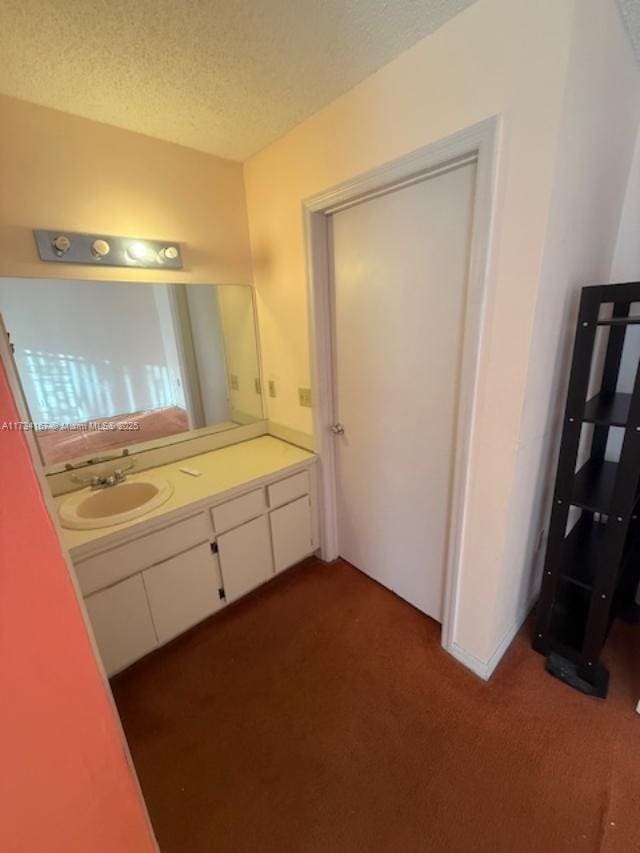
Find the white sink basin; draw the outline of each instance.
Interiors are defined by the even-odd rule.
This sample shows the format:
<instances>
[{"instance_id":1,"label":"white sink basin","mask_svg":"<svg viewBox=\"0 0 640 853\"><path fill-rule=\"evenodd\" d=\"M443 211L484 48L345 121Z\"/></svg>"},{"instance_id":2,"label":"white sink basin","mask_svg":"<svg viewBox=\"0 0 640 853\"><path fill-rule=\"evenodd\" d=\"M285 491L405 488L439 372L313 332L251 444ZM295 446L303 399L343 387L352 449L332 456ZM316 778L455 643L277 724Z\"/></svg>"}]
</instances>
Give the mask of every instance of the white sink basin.
<instances>
[{"instance_id":1,"label":"white sink basin","mask_svg":"<svg viewBox=\"0 0 640 853\"><path fill-rule=\"evenodd\" d=\"M59 513L62 526L69 529L96 529L116 525L138 518L157 508L167 501L173 492L173 486L167 481L149 477L145 477L97 490L86 488L74 493L59 506Z\"/></svg>"}]
</instances>

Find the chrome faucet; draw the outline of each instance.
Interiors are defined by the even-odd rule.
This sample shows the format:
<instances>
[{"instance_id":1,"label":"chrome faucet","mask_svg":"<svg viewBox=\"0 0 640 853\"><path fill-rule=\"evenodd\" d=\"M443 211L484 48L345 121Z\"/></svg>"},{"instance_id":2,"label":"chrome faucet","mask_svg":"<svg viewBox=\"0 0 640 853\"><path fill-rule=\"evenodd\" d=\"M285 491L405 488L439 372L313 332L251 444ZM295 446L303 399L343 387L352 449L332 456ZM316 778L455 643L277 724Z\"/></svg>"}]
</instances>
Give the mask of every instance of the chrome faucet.
<instances>
[{"instance_id":1,"label":"chrome faucet","mask_svg":"<svg viewBox=\"0 0 640 853\"><path fill-rule=\"evenodd\" d=\"M72 474L70 479L75 483L85 486L89 486L94 490L106 488L122 483L127 479L127 473L136 463L132 458L126 467L119 467L105 474L97 475L93 475L90 477L81 477L76 474ZM119 456L112 456L94 457L79 465L65 464L65 470L70 472L82 467L99 464L115 460L121 458L126 458L129 454L129 449L124 449L123 453Z\"/></svg>"},{"instance_id":2,"label":"chrome faucet","mask_svg":"<svg viewBox=\"0 0 640 853\"><path fill-rule=\"evenodd\" d=\"M70 475L73 482L83 486L90 486L92 490L97 490L111 487L126 481L128 472L134 467L135 462L132 459L130 463L126 468L120 467L106 473L99 475L95 474L90 477L83 477L76 475Z\"/></svg>"},{"instance_id":3,"label":"chrome faucet","mask_svg":"<svg viewBox=\"0 0 640 853\"><path fill-rule=\"evenodd\" d=\"M119 468L114 471L106 475L101 476L97 475L92 476L89 482L92 489L96 490L110 487L126 481L127 477L125 470ZM74 478L78 482L82 481L78 478Z\"/></svg>"}]
</instances>

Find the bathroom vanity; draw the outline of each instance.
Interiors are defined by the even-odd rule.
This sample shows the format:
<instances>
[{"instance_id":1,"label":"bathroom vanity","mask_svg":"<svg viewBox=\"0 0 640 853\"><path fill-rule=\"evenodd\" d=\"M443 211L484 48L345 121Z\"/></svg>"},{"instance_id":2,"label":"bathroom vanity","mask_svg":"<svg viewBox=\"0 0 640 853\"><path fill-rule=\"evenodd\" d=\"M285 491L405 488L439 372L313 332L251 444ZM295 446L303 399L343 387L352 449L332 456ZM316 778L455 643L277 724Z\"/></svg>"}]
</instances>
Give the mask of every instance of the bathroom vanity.
<instances>
[{"instance_id":1,"label":"bathroom vanity","mask_svg":"<svg viewBox=\"0 0 640 853\"><path fill-rule=\"evenodd\" d=\"M0 355L14 383L22 420L31 424L34 447L54 498L55 509L107 674L111 676L316 551L318 546L316 458L313 453L271 436L265 416L253 290L250 286L0 278Z\"/></svg>"},{"instance_id":2,"label":"bathroom vanity","mask_svg":"<svg viewBox=\"0 0 640 853\"><path fill-rule=\"evenodd\" d=\"M63 529L63 538L69 551L107 674L112 675L316 551L318 544L316 456L312 453L270 436L264 436L156 468L148 473L171 484L174 492L162 505L138 519L99 529L75 530ZM67 496L54 499L58 509ZM128 480L144 479L145 474L133 475Z\"/></svg>"}]
</instances>

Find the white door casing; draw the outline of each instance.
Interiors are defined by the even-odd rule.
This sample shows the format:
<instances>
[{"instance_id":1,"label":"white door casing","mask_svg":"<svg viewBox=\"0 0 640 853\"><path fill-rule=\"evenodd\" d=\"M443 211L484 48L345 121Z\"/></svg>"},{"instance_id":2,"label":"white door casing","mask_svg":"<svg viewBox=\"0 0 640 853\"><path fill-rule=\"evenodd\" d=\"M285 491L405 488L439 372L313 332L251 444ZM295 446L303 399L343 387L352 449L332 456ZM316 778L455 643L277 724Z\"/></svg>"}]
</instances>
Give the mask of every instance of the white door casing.
<instances>
[{"instance_id":1,"label":"white door casing","mask_svg":"<svg viewBox=\"0 0 640 853\"><path fill-rule=\"evenodd\" d=\"M445 649L460 657L454 641L461 569L464 553L464 528L470 464L471 439L482 352L484 318L489 295L489 262L500 147L501 119L497 116L492 116L441 140L429 144L309 198L302 204L308 269L309 319L311 350L311 376L314 393L314 428L316 448L321 460L321 484L320 541L322 558L329 561L338 557L334 438L329 428L335 421L334 404L331 315L332 310L329 271L328 218L331 212L365 197L387 191L393 187L413 182L427 174L470 159L476 159L476 184L460 384L449 537L442 629L442 643Z\"/></svg>"}]
</instances>

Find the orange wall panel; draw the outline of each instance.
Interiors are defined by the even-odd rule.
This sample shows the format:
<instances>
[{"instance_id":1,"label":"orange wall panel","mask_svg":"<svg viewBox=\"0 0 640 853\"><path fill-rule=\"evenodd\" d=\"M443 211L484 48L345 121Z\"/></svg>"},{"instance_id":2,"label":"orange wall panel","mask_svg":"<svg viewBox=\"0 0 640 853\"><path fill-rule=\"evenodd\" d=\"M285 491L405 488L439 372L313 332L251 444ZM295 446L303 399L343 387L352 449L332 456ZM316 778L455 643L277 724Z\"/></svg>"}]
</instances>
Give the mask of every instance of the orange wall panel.
<instances>
[{"instance_id":1,"label":"orange wall panel","mask_svg":"<svg viewBox=\"0 0 640 853\"><path fill-rule=\"evenodd\" d=\"M103 677L98 667L69 572L32 463L25 435L3 427L19 419L4 370L0 364L0 849L6 853L116 853L146 853L156 848L137 785L125 754L123 738Z\"/></svg>"}]
</instances>

